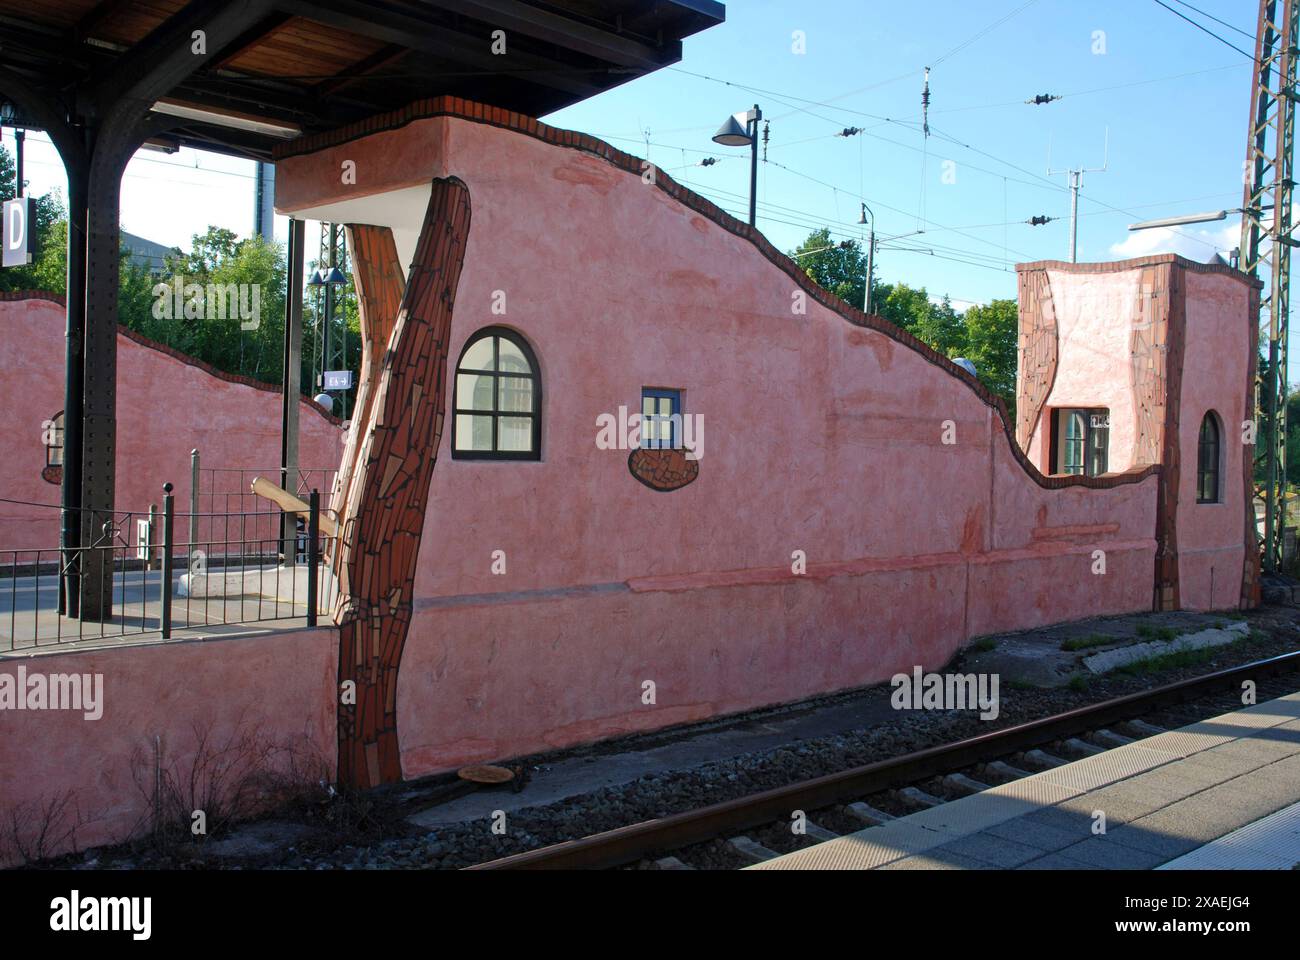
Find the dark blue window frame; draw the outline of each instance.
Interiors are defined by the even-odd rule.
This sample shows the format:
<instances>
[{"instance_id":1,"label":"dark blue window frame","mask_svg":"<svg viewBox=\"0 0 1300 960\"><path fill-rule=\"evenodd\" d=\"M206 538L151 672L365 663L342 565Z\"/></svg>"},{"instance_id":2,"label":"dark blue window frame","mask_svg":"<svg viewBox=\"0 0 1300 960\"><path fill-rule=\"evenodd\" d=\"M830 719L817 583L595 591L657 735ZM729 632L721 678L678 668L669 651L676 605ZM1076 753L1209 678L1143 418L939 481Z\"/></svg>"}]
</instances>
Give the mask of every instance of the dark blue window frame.
<instances>
[{"instance_id":1,"label":"dark blue window frame","mask_svg":"<svg viewBox=\"0 0 1300 960\"><path fill-rule=\"evenodd\" d=\"M681 429L682 407L682 391L678 389L654 388L643 387L641 409L641 447L647 449L679 449L682 445ZM647 431L647 422L659 423L668 422L670 439L665 440L659 437L660 430ZM668 414L663 414L663 405L660 401L668 401ZM650 413L647 413L647 400L651 401ZM652 438L648 436L651 431L656 435Z\"/></svg>"}]
</instances>

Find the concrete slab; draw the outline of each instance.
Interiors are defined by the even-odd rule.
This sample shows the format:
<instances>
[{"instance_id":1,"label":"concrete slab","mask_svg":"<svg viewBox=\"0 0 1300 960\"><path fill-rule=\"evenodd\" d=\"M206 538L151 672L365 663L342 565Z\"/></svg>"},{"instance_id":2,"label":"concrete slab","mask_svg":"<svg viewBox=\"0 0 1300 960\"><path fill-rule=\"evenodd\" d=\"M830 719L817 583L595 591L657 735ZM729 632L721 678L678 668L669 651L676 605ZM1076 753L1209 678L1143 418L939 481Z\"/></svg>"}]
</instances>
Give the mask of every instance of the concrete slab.
<instances>
[{"instance_id":1,"label":"concrete slab","mask_svg":"<svg viewBox=\"0 0 1300 960\"><path fill-rule=\"evenodd\" d=\"M1032 813L1047 804L1057 803L1071 796L1066 789L1037 777L1000 786L970 797L943 804L910 816L906 820L934 830L958 836L975 832Z\"/></svg>"},{"instance_id":2,"label":"concrete slab","mask_svg":"<svg viewBox=\"0 0 1300 960\"><path fill-rule=\"evenodd\" d=\"M1116 749L1090 757L1078 762L1055 768L1039 775L1044 780L1079 792L1096 789L1172 762L1173 758L1169 754L1135 745Z\"/></svg>"},{"instance_id":3,"label":"concrete slab","mask_svg":"<svg viewBox=\"0 0 1300 960\"><path fill-rule=\"evenodd\" d=\"M1104 674L1123 666L1153 658L1181 652L1224 646L1237 642L1249 635L1249 625L1244 622L1235 622L1219 628L1214 627L1178 636L1171 640L1153 640L1102 651L1082 658L1083 665L1094 675Z\"/></svg>"},{"instance_id":4,"label":"concrete slab","mask_svg":"<svg viewBox=\"0 0 1300 960\"><path fill-rule=\"evenodd\" d=\"M1061 855L1095 869L1122 870L1148 870L1164 862L1164 855L1132 846L1116 843L1107 836L1099 835L1090 838L1060 851Z\"/></svg>"},{"instance_id":5,"label":"concrete slab","mask_svg":"<svg viewBox=\"0 0 1300 960\"><path fill-rule=\"evenodd\" d=\"M1069 830L1035 821L1029 817L1021 817L988 827L982 832L986 835L996 837L1033 847L1039 850L1040 854L1060 851L1079 842L1082 836L1075 828Z\"/></svg>"},{"instance_id":6,"label":"concrete slab","mask_svg":"<svg viewBox=\"0 0 1300 960\"><path fill-rule=\"evenodd\" d=\"M1092 675L1083 662L1084 658L1150 641L1153 635L1170 631L1174 636L1191 635L1211 629L1241 628L1231 616L1184 611L1095 618L982 638L966 650L964 668L972 672L1000 674L1003 684L1014 681L1045 687L1064 686L1076 675ZM992 649L974 650L972 646L991 646ZM1074 645L1080 649L1061 649L1066 645Z\"/></svg>"},{"instance_id":7,"label":"concrete slab","mask_svg":"<svg viewBox=\"0 0 1300 960\"><path fill-rule=\"evenodd\" d=\"M1166 785L1147 783L1140 784L1135 781L1109 785L1103 788L1078 795L1060 804L1057 809L1089 818L1089 834L1094 821L1101 822L1094 814L1103 814L1108 829L1136 820L1165 807L1181 798L1183 793Z\"/></svg>"},{"instance_id":8,"label":"concrete slab","mask_svg":"<svg viewBox=\"0 0 1300 960\"><path fill-rule=\"evenodd\" d=\"M951 855L967 857L1000 869L1010 869L1042 856L1043 852L1040 848L998 835L981 832L967 835L928 852L926 855L945 860Z\"/></svg>"},{"instance_id":9,"label":"concrete slab","mask_svg":"<svg viewBox=\"0 0 1300 960\"><path fill-rule=\"evenodd\" d=\"M1300 865L1300 803L1296 803L1168 862L1158 869L1209 869L1213 870L1262 869L1291 870Z\"/></svg>"},{"instance_id":10,"label":"concrete slab","mask_svg":"<svg viewBox=\"0 0 1300 960\"><path fill-rule=\"evenodd\" d=\"M939 855L929 854L909 857L883 865L878 869L889 870L970 870L993 869L992 865L972 858L953 853Z\"/></svg>"},{"instance_id":11,"label":"concrete slab","mask_svg":"<svg viewBox=\"0 0 1300 960\"><path fill-rule=\"evenodd\" d=\"M1094 866L1068 857L1059 852L1046 855L1035 860L1029 861L1018 869L1029 870L1067 870L1074 871L1099 869Z\"/></svg>"}]
</instances>

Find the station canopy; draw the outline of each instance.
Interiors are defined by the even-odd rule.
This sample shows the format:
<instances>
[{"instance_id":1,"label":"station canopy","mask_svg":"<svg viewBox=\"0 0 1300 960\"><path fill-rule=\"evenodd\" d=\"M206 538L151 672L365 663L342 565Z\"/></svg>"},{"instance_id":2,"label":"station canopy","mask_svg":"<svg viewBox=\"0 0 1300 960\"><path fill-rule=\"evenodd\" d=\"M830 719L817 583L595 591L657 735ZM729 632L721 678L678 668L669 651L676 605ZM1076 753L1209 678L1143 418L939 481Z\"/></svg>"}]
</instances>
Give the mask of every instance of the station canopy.
<instances>
[{"instance_id":1,"label":"station canopy","mask_svg":"<svg viewBox=\"0 0 1300 960\"><path fill-rule=\"evenodd\" d=\"M313 0L0 0L0 64L31 86L66 104L69 90L94 91L98 78L148 71L161 52L189 39L209 15L226 17L244 10L238 36L204 67L179 77L151 108L185 121L151 143L166 148L183 146L266 160L277 142L337 127L438 95L459 96L534 116L547 114L680 60L682 39L724 20L724 5L709 0ZM42 123L15 103L7 123L41 128Z\"/></svg>"}]
</instances>

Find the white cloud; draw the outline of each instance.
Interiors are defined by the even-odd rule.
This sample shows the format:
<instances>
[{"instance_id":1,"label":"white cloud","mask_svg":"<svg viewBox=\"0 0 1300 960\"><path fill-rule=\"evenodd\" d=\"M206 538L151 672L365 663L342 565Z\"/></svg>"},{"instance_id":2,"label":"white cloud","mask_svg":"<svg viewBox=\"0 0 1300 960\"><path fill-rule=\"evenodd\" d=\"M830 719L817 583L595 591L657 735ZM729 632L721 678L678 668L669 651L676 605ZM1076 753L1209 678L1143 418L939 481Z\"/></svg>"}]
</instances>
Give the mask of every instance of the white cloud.
<instances>
[{"instance_id":1,"label":"white cloud","mask_svg":"<svg viewBox=\"0 0 1300 960\"><path fill-rule=\"evenodd\" d=\"M1164 253L1174 253L1197 262L1208 262L1216 252L1226 254L1238 245L1240 238L1240 225L1234 221L1215 227L1208 227L1196 225L1173 228L1159 228L1131 232L1124 240L1110 245L1109 252L1118 258L1125 259Z\"/></svg>"}]
</instances>

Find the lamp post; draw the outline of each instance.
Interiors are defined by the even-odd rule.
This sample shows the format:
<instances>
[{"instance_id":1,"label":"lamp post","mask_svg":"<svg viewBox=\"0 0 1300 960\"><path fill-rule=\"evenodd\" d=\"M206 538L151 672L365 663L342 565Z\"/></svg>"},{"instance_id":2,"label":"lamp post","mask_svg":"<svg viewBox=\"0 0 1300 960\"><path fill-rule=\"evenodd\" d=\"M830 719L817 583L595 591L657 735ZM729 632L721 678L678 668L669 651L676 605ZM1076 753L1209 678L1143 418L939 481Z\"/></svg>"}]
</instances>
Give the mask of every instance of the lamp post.
<instances>
[{"instance_id":1,"label":"lamp post","mask_svg":"<svg viewBox=\"0 0 1300 960\"><path fill-rule=\"evenodd\" d=\"M870 226L867 259L866 288L864 295L864 312L870 315L872 306L874 265L874 253L876 246L876 240L874 232L874 213L865 203L861 202L862 211L858 224L867 224L870 214Z\"/></svg>"},{"instance_id":2,"label":"lamp post","mask_svg":"<svg viewBox=\"0 0 1300 960\"><path fill-rule=\"evenodd\" d=\"M743 114L736 114L729 117L712 139L716 143L726 146L751 146L751 175L749 209L749 223L751 227L756 226L756 190L758 150L758 125L762 118L760 107L756 103L751 110ZM745 124L742 128L741 121L743 117Z\"/></svg>"},{"instance_id":3,"label":"lamp post","mask_svg":"<svg viewBox=\"0 0 1300 960\"><path fill-rule=\"evenodd\" d=\"M1169 218L1150 220L1132 224L1127 228L1131 231L1137 231L1147 229L1163 228L1224 220L1229 213L1238 213L1245 212L1240 208L1230 210L1212 211Z\"/></svg>"},{"instance_id":4,"label":"lamp post","mask_svg":"<svg viewBox=\"0 0 1300 960\"><path fill-rule=\"evenodd\" d=\"M330 368L331 356L331 328L334 319L335 289L346 284L347 279L338 267L332 265L327 267L319 267L308 282L309 287L324 290L324 299L322 323L321 358L321 367L317 374L317 387L324 387L324 372ZM344 358L346 355L346 339L344 340ZM346 337L346 325L343 332Z\"/></svg>"}]
</instances>

